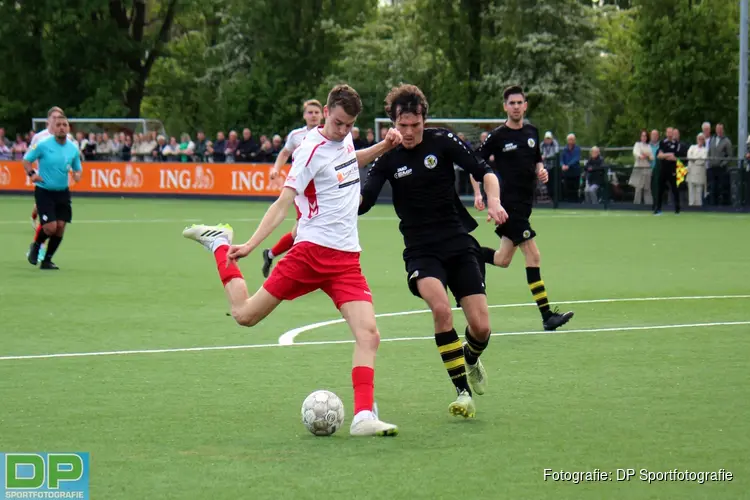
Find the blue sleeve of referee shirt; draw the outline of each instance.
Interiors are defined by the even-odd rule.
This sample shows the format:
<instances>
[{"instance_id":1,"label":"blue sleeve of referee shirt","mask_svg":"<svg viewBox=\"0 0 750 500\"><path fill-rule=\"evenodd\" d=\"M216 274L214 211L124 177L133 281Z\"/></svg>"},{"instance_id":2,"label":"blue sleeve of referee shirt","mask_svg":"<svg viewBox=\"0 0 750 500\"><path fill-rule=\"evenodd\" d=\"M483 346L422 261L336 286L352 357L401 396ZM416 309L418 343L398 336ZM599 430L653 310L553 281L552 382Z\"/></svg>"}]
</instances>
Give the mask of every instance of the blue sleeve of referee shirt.
<instances>
[{"instance_id":1,"label":"blue sleeve of referee shirt","mask_svg":"<svg viewBox=\"0 0 750 500\"><path fill-rule=\"evenodd\" d=\"M38 160L41 155L41 151L38 143L30 148L24 156L23 159L24 160L32 163Z\"/></svg>"}]
</instances>

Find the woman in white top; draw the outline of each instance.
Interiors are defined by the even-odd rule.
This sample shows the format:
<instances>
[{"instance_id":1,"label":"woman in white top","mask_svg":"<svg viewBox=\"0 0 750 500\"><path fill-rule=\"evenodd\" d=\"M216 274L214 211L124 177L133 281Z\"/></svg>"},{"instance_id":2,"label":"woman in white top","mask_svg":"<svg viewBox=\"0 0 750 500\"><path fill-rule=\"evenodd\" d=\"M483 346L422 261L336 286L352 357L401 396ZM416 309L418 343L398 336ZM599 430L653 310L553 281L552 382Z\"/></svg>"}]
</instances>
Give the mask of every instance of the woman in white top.
<instances>
[{"instance_id":1,"label":"woman in white top","mask_svg":"<svg viewBox=\"0 0 750 500\"><path fill-rule=\"evenodd\" d=\"M687 175L689 206L702 206L702 202L706 192L707 177L706 168L706 160L708 152L708 148L706 147L704 135L701 133L697 135L697 144L691 145L687 153L688 163L688 173Z\"/></svg>"},{"instance_id":2,"label":"woman in white top","mask_svg":"<svg viewBox=\"0 0 750 500\"><path fill-rule=\"evenodd\" d=\"M633 150L634 162L634 166L628 183L635 188L634 203L639 204L644 203L648 205L652 204L652 199L651 184L652 178L651 163L653 159L653 153L648 141L648 133L644 128L640 134L640 138L639 142L635 143Z\"/></svg>"}]
</instances>

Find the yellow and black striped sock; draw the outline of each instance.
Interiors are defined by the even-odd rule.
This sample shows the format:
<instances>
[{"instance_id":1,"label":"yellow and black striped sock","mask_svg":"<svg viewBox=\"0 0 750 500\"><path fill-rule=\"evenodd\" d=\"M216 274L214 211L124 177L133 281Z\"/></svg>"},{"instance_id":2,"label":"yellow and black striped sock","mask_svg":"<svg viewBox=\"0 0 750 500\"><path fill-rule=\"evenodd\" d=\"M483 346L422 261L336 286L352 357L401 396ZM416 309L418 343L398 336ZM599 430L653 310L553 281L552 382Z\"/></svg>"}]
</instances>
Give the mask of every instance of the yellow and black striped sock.
<instances>
[{"instance_id":1,"label":"yellow and black striped sock","mask_svg":"<svg viewBox=\"0 0 750 500\"><path fill-rule=\"evenodd\" d=\"M465 335L466 343L464 346L464 357L467 363L471 365L474 365L488 345L489 341L489 336L486 341L479 341L471 334L468 325L465 330Z\"/></svg>"},{"instance_id":2,"label":"yellow and black striped sock","mask_svg":"<svg viewBox=\"0 0 750 500\"><path fill-rule=\"evenodd\" d=\"M447 332L435 333L435 339L441 357L450 377L458 392L466 390L471 393L466 375L466 372L463 348L456 331L453 329Z\"/></svg>"},{"instance_id":3,"label":"yellow and black striped sock","mask_svg":"<svg viewBox=\"0 0 750 500\"><path fill-rule=\"evenodd\" d=\"M543 319L546 319L546 316L550 314L550 308L546 290L545 287L544 282L541 278L540 268L536 267L527 267L526 269L527 279L533 298L537 304Z\"/></svg>"}]
</instances>

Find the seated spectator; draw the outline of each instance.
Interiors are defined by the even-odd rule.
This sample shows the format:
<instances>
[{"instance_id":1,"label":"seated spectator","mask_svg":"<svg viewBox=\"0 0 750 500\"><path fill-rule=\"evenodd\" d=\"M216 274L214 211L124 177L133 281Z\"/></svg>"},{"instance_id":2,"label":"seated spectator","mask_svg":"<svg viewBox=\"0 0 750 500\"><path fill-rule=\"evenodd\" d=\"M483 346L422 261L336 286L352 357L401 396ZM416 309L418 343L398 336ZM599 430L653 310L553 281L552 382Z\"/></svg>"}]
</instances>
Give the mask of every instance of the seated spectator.
<instances>
[{"instance_id":1,"label":"seated spectator","mask_svg":"<svg viewBox=\"0 0 750 500\"><path fill-rule=\"evenodd\" d=\"M222 131L217 132L216 140L211 147L211 154L215 163L222 163L226 161L226 149L228 145L228 141L226 140Z\"/></svg>"},{"instance_id":2,"label":"seated spectator","mask_svg":"<svg viewBox=\"0 0 750 500\"><path fill-rule=\"evenodd\" d=\"M586 203L599 204L599 189L608 181L604 167L604 161L600 154L600 150L596 145L591 149L589 158L586 163L585 186L585 199Z\"/></svg>"}]
</instances>

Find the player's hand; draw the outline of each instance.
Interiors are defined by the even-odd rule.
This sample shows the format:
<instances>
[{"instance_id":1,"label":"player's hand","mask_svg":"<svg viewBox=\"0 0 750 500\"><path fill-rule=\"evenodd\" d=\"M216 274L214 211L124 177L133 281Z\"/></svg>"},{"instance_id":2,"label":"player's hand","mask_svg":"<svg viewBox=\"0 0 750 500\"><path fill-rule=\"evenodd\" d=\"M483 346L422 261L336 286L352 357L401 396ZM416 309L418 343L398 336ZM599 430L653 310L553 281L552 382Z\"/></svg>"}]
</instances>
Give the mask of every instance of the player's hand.
<instances>
[{"instance_id":1,"label":"player's hand","mask_svg":"<svg viewBox=\"0 0 750 500\"><path fill-rule=\"evenodd\" d=\"M549 179L549 175L546 169L542 168L537 170L537 177L541 182L546 184L547 183Z\"/></svg>"},{"instance_id":2,"label":"player's hand","mask_svg":"<svg viewBox=\"0 0 750 500\"><path fill-rule=\"evenodd\" d=\"M270 172L269 176L272 181L276 179L277 178L279 174L279 170L275 168L272 168Z\"/></svg>"},{"instance_id":3,"label":"player's hand","mask_svg":"<svg viewBox=\"0 0 750 500\"><path fill-rule=\"evenodd\" d=\"M30 177L30 180L32 183L43 182L43 180L41 176L37 173L36 173Z\"/></svg>"},{"instance_id":4,"label":"player's hand","mask_svg":"<svg viewBox=\"0 0 750 500\"><path fill-rule=\"evenodd\" d=\"M479 211L483 211L485 208L485 204L483 198L481 194L477 194L474 198L474 205L475 209Z\"/></svg>"},{"instance_id":5,"label":"player's hand","mask_svg":"<svg viewBox=\"0 0 750 500\"><path fill-rule=\"evenodd\" d=\"M401 144L402 140L402 134L397 130L391 127L388 131L384 139L384 141L389 149L392 149L396 147Z\"/></svg>"},{"instance_id":6,"label":"player's hand","mask_svg":"<svg viewBox=\"0 0 750 500\"><path fill-rule=\"evenodd\" d=\"M508 220L508 215L506 211L500 203L499 199L495 198L496 199L488 199L487 207L488 211L488 216L487 221L494 221L498 225L504 224Z\"/></svg>"},{"instance_id":7,"label":"player's hand","mask_svg":"<svg viewBox=\"0 0 750 500\"><path fill-rule=\"evenodd\" d=\"M235 262L240 259L245 257L251 253L251 248L246 243L241 245L231 245L227 253L227 266L231 262Z\"/></svg>"}]
</instances>

